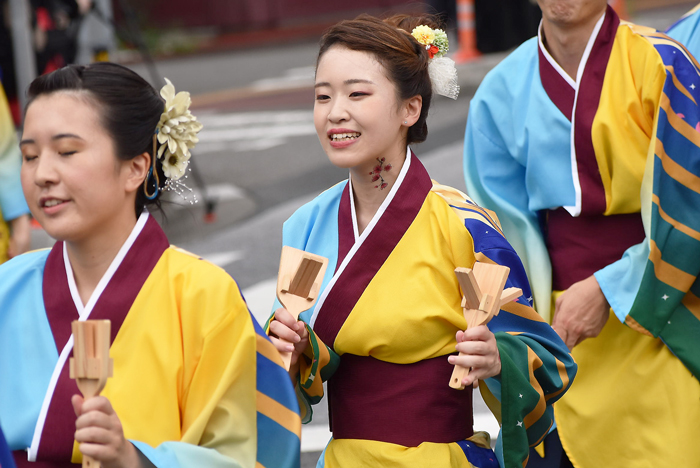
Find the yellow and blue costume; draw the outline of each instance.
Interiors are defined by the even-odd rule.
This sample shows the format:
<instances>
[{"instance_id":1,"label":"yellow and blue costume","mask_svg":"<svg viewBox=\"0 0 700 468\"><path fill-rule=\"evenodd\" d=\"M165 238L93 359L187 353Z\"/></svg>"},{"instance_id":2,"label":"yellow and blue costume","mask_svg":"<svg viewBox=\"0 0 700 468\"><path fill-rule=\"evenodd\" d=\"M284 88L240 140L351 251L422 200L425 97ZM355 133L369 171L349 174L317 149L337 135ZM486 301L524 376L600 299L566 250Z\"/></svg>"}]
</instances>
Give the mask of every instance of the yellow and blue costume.
<instances>
[{"instance_id":1,"label":"yellow and blue costume","mask_svg":"<svg viewBox=\"0 0 700 468\"><path fill-rule=\"evenodd\" d=\"M275 348L250 314L235 281L220 268L170 245L156 221L144 212L91 299L84 307L79 298L63 242L57 242L52 249L23 254L0 266L0 412L0 418L17 466L72 466L83 458L73 438L76 418L69 397L79 392L74 381L69 378L67 360L72 348L71 321L79 319L109 319L112 323L110 356L114 362L114 373L101 394L108 398L121 421L125 436L157 467L299 467L300 422L294 391Z\"/></svg>"},{"instance_id":2,"label":"yellow and blue costume","mask_svg":"<svg viewBox=\"0 0 700 468\"><path fill-rule=\"evenodd\" d=\"M469 196L497 212L506 234L521 256L532 283L536 309L549 321L553 290L562 290L594 274L613 312L599 337L581 342L572 353L580 367L576 383L555 408L555 417L562 445L576 468L608 466L687 466L700 460L700 449L693 438L700 416L700 298L700 114L700 76L697 63L684 47L656 30L622 22L609 7L594 29L575 79L568 76L549 54L540 36L525 43L488 74L471 103L465 138L465 174Z\"/></svg>"},{"instance_id":3,"label":"yellow and blue costume","mask_svg":"<svg viewBox=\"0 0 700 468\"><path fill-rule=\"evenodd\" d=\"M565 393L577 369L562 341L528 304L529 285L518 257L502 235L497 219L458 191L432 182L419 160L409 152L397 180L375 217L362 233L358 233L350 180L334 186L298 210L284 225L283 244L327 257L329 262L316 306L300 315L310 331L310 344L302 363L297 387L304 420L311 420L311 407L324 397L323 382L327 380L332 438L318 463L319 467L395 466L469 467L524 466L528 456L528 446L542 439L552 424L551 404ZM509 303L487 326L495 334L502 363L501 374L480 384L481 392L503 425L494 455L482 433L474 434L472 426L471 389L460 391L448 387L453 368L446 359L455 352L455 333L468 327L461 308L462 295L454 271L456 267L472 267L476 260L510 266L508 285L522 288L525 293L517 302Z\"/></svg>"}]
</instances>

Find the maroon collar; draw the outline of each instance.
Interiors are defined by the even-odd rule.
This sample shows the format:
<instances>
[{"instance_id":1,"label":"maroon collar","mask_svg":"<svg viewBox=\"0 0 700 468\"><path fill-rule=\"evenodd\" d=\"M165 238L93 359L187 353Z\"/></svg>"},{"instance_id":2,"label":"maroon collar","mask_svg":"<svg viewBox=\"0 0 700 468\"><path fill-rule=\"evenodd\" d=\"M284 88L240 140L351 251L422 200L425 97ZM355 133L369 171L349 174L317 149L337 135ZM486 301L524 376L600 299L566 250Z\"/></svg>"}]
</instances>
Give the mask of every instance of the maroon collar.
<instances>
[{"instance_id":1,"label":"maroon collar","mask_svg":"<svg viewBox=\"0 0 700 468\"><path fill-rule=\"evenodd\" d=\"M581 214L601 214L605 212L607 204L603 185L593 143L592 132L593 123L599 104L607 67L620 21L614 10L608 5L605 20L593 45L580 82L575 112L574 127L574 141L579 179L581 190Z\"/></svg>"},{"instance_id":2,"label":"maroon collar","mask_svg":"<svg viewBox=\"0 0 700 468\"><path fill-rule=\"evenodd\" d=\"M546 57L538 41L539 70L540 78L544 89L550 99L568 120L571 122L575 97L575 90L570 84L555 68Z\"/></svg>"},{"instance_id":3,"label":"maroon collar","mask_svg":"<svg viewBox=\"0 0 700 468\"><path fill-rule=\"evenodd\" d=\"M409 168L393 199L377 223L349 262L322 304L313 328L323 342L332 347L340 329L371 280L379 270L415 219L432 187L432 182L427 172L416 156L412 154ZM339 248L337 264L341 264L355 242L350 201L349 187L347 184L341 196L339 211Z\"/></svg>"},{"instance_id":4,"label":"maroon collar","mask_svg":"<svg viewBox=\"0 0 700 468\"><path fill-rule=\"evenodd\" d=\"M167 238L154 218L150 216L145 225L95 305L89 319L107 319L111 321L111 341L113 342L124 320L143 285L164 252L170 246ZM42 434L37 457L37 461L65 461L71 459L76 418L70 401L71 395L79 393L75 382L69 378L68 366L64 365L57 383L48 411ZM71 321L78 319L78 313L72 298L67 278L63 255L63 242L57 242L49 253L44 271L43 294L47 317L60 355L71 334Z\"/></svg>"},{"instance_id":5,"label":"maroon collar","mask_svg":"<svg viewBox=\"0 0 700 468\"><path fill-rule=\"evenodd\" d=\"M547 95L570 122L574 113L574 139L578 176L581 188L581 214L600 214L606 211L605 194L595 153L592 136L592 126L599 104L608 64L620 22L619 17L609 5L605 14L605 18L592 47L580 81L577 99L575 91L546 58L538 44L540 78Z\"/></svg>"}]
</instances>

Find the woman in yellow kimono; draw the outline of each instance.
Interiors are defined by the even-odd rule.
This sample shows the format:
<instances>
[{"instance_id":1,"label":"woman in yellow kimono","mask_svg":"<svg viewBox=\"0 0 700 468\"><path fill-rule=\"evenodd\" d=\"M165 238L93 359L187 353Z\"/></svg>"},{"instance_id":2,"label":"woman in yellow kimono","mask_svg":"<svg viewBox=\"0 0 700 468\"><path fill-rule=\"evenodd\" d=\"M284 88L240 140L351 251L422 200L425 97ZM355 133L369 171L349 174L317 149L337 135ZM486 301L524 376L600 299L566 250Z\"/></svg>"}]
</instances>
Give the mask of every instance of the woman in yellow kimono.
<instances>
[{"instance_id":1,"label":"woman in yellow kimono","mask_svg":"<svg viewBox=\"0 0 700 468\"><path fill-rule=\"evenodd\" d=\"M497 219L459 191L433 182L408 145L427 139L426 121L433 91L457 97L455 65L445 57L447 38L430 17L395 17L382 21L368 15L334 25L322 38L316 73L314 119L320 141L332 164L349 169L350 179L332 187L298 210L284 225L284 244L327 257L329 262L317 303L296 321L279 304L268 328L280 352L293 352L290 374L296 383L304 421L311 420L311 406L323 397L323 381L328 381L330 424L333 436L318 463L319 467L393 466L470 467L525 466L529 446L543 439L552 425L552 405L570 386L576 367L563 342L530 306L531 294L521 262L502 234ZM525 292L517 301L505 305L488 325L467 329L461 306L462 295L454 271L456 267L472 267L476 261L510 266L509 286L519 287ZM503 427L494 454L484 433L473 434L471 391L459 391L448 386L454 364L473 369L463 382L467 388L476 383Z\"/></svg>"},{"instance_id":2,"label":"woman in yellow kimono","mask_svg":"<svg viewBox=\"0 0 700 468\"><path fill-rule=\"evenodd\" d=\"M159 94L137 74L119 65L103 63L86 66L70 66L35 80L30 87L24 129L20 145L23 156L21 182L32 213L46 231L58 240L52 249L20 255L0 267L0 421L18 467L67 467L80 462L84 454L97 460L105 467L298 467L300 418L294 392L275 349L251 316L234 280L219 268L171 245L145 206L157 205L161 193L183 177L200 125L189 111L189 93L177 93L169 82ZM72 320L111 319L111 349L114 371L101 396L83 400L69 375L67 361L73 347Z\"/></svg>"}]
</instances>

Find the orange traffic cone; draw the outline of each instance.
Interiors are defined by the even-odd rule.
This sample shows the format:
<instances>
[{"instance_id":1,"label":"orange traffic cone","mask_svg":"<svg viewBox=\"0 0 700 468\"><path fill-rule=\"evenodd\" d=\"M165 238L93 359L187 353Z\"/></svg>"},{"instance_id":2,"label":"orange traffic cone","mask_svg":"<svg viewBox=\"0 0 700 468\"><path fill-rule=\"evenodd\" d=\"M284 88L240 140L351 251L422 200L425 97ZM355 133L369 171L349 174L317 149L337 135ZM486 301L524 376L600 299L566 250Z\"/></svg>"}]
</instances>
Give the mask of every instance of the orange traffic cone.
<instances>
[{"instance_id":1,"label":"orange traffic cone","mask_svg":"<svg viewBox=\"0 0 700 468\"><path fill-rule=\"evenodd\" d=\"M463 63L475 59L481 55L476 46L475 16L474 9L474 0L457 0L457 11L458 27L459 47L456 53L453 57L456 63Z\"/></svg>"},{"instance_id":2,"label":"orange traffic cone","mask_svg":"<svg viewBox=\"0 0 700 468\"><path fill-rule=\"evenodd\" d=\"M629 17L626 6L626 0L609 0L610 6L615 10L619 17L623 20L628 20Z\"/></svg>"}]
</instances>

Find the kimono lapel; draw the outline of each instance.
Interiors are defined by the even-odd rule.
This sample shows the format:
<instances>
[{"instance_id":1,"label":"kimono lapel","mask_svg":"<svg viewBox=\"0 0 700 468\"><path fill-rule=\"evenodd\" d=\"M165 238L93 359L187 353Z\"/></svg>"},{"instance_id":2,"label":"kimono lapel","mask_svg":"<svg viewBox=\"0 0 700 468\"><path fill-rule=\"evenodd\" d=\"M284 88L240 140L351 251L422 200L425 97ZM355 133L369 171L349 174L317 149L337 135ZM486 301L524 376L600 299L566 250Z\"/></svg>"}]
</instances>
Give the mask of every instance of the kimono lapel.
<instances>
[{"instance_id":1,"label":"kimono lapel","mask_svg":"<svg viewBox=\"0 0 700 468\"><path fill-rule=\"evenodd\" d=\"M376 216L378 220L368 233L355 241L352 220L352 211L349 190L347 186L341 197L339 211L339 267L321 299L322 303L317 309L317 316L312 324L314 330L324 343L332 346L340 329L367 287L412 223L423 205L425 199L432 187L432 182L426 170L415 156L409 155L405 164L409 165L403 180L397 180L399 185L386 206L382 206Z\"/></svg>"},{"instance_id":2,"label":"kimono lapel","mask_svg":"<svg viewBox=\"0 0 700 468\"><path fill-rule=\"evenodd\" d=\"M601 214L605 212L607 203L593 144L592 129L599 104L607 67L620 21L614 10L609 5L604 16L594 30L581 60L576 80L569 77L548 52L544 45L541 26L540 29L538 47L540 80L548 96L556 106L572 123L571 152L572 175L576 193L576 204L565 208L573 217L582 214Z\"/></svg>"},{"instance_id":3,"label":"kimono lapel","mask_svg":"<svg viewBox=\"0 0 700 468\"><path fill-rule=\"evenodd\" d=\"M339 242L338 249L338 258L336 264L336 273L341 266L345 258L352 248L355 243L355 235L353 221L353 216L350 195L350 183L346 184L341 196L338 217Z\"/></svg>"},{"instance_id":4,"label":"kimono lapel","mask_svg":"<svg viewBox=\"0 0 700 468\"><path fill-rule=\"evenodd\" d=\"M59 355L71 337L71 322L80 318L71 294L64 262L63 242L56 242L48 255L44 272L42 289L47 318L52 332Z\"/></svg>"},{"instance_id":5,"label":"kimono lapel","mask_svg":"<svg viewBox=\"0 0 700 468\"><path fill-rule=\"evenodd\" d=\"M58 242L50 253L44 275L44 298L48 318L60 355L35 432L30 453L30 461L67 461L71 459L76 418L70 400L71 396L79 392L74 380L70 379L66 362L73 345L73 338L70 331L70 322L80 316L71 293L63 255L63 242ZM97 291L97 299L91 309L92 297L79 319L107 319L111 321L111 341L113 341L140 290L169 244L165 235L156 221L145 213L139 221L141 229L140 234L135 229L136 239L130 238L120 252L105 276L108 281L101 294Z\"/></svg>"},{"instance_id":6,"label":"kimono lapel","mask_svg":"<svg viewBox=\"0 0 700 468\"><path fill-rule=\"evenodd\" d=\"M607 203L593 144L592 132L593 122L597 113L607 67L620 21L614 10L608 5L605 19L591 50L582 75L579 81L579 88L576 99L574 114L573 143L575 147L581 194L581 214L601 214L605 212Z\"/></svg>"},{"instance_id":7,"label":"kimono lapel","mask_svg":"<svg viewBox=\"0 0 700 468\"><path fill-rule=\"evenodd\" d=\"M551 56L543 44L542 33L542 28L540 25L538 36L538 46L539 68L540 79L544 89L550 99L568 120L572 120L573 109L576 95L576 82L570 77L565 72Z\"/></svg>"}]
</instances>

